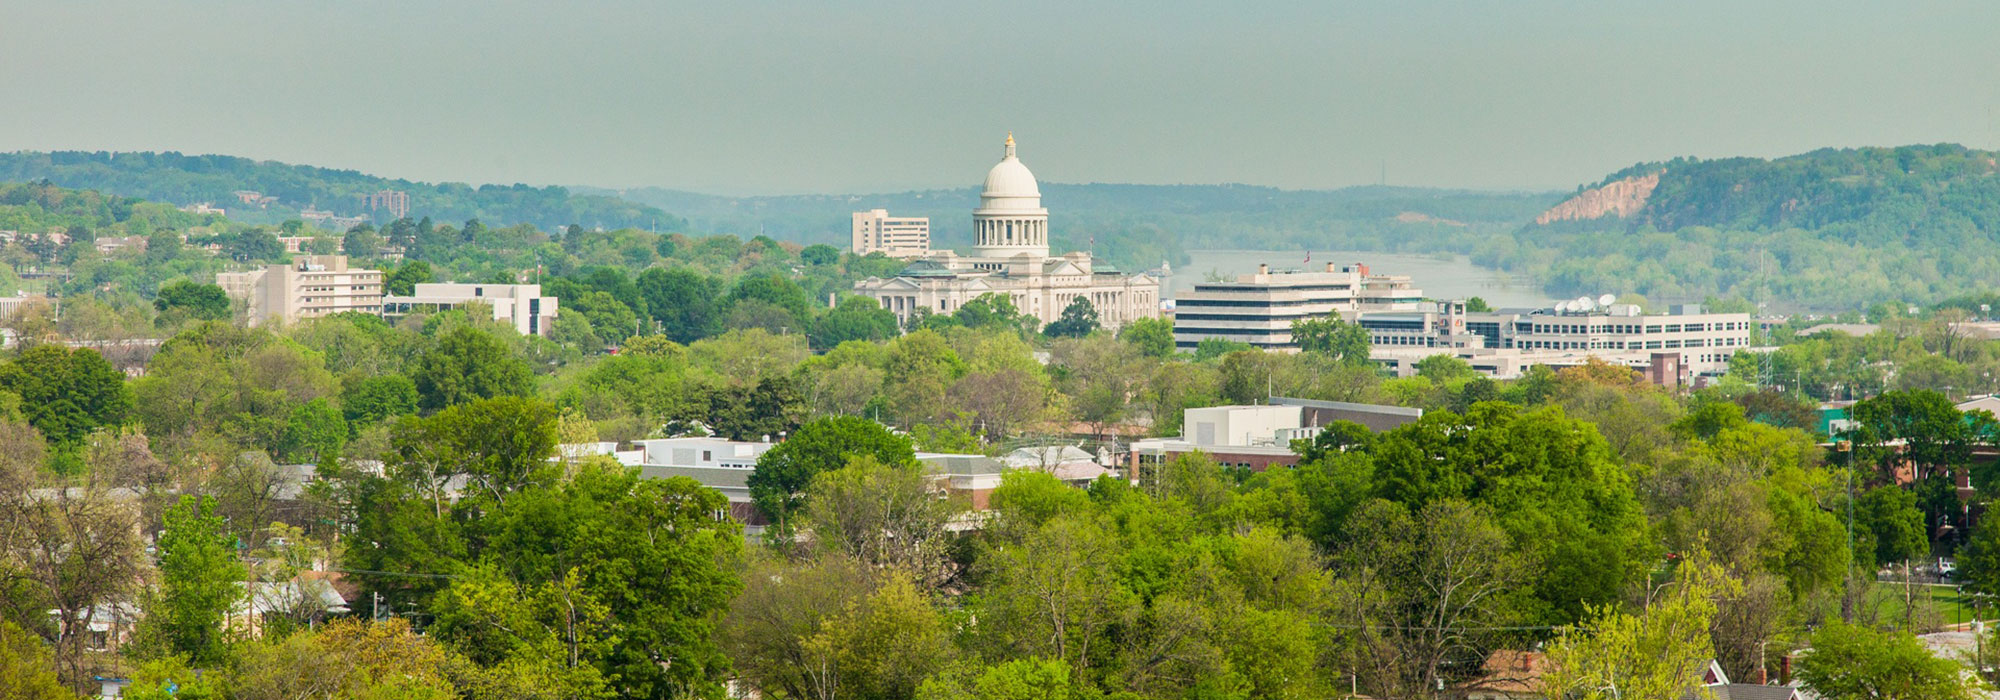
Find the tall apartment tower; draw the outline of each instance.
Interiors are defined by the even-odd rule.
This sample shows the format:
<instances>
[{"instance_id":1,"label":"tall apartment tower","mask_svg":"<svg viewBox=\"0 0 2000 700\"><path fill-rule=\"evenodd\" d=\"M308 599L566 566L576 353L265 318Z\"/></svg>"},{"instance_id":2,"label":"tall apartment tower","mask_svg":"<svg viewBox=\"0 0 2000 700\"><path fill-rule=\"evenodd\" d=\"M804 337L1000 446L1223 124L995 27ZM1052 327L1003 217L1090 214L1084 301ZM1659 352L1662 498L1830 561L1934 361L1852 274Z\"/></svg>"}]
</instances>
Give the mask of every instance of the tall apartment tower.
<instances>
[{"instance_id":1,"label":"tall apartment tower","mask_svg":"<svg viewBox=\"0 0 2000 700\"><path fill-rule=\"evenodd\" d=\"M852 248L855 255L867 255L878 251L895 258L913 258L927 256L930 251L930 225L927 217L912 217L900 218L890 217L886 209L875 209L865 212L853 213Z\"/></svg>"},{"instance_id":2,"label":"tall apartment tower","mask_svg":"<svg viewBox=\"0 0 2000 700\"><path fill-rule=\"evenodd\" d=\"M381 313L383 298L383 273L377 270L349 267L347 256L330 255L326 256L295 256L291 264L276 264L255 270L219 273L215 282L230 296L246 300L249 324L256 325L272 319L279 319L286 323L348 311L356 311L376 315Z\"/></svg>"}]
</instances>

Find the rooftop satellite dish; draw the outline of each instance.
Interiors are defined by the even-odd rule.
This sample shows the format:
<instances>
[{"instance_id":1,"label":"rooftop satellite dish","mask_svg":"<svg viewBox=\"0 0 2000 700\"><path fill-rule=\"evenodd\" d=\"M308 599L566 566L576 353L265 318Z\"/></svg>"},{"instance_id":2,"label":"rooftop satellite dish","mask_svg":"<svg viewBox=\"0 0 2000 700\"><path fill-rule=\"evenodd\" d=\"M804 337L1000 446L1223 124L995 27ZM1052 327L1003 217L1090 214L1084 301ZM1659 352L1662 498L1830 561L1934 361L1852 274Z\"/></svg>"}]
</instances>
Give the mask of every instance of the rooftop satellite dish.
<instances>
[{"instance_id":1,"label":"rooftop satellite dish","mask_svg":"<svg viewBox=\"0 0 2000 700\"><path fill-rule=\"evenodd\" d=\"M1607 307L1615 303L1616 297L1611 294L1607 293L1602 295L1598 298L1598 303L1603 306Z\"/></svg>"},{"instance_id":2,"label":"rooftop satellite dish","mask_svg":"<svg viewBox=\"0 0 2000 700\"><path fill-rule=\"evenodd\" d=\"M1591 298L1587 296L1583 296L1578 298L1575 303L1576 307L1579 311L1588 311L1592 309L1592 302Z\"/></svg>"},{"instance_id":3,"label":"rooftop satellite dish","mask_svg":"<svg viewBox=\"0 0 2000 700\"><path fill-rule=\"evenodd\" d=\"M1558 313L1567 313L1571 311L1571 302L1566 300L1557 303L1555 309Z\"/></svg>"}]
</instances>

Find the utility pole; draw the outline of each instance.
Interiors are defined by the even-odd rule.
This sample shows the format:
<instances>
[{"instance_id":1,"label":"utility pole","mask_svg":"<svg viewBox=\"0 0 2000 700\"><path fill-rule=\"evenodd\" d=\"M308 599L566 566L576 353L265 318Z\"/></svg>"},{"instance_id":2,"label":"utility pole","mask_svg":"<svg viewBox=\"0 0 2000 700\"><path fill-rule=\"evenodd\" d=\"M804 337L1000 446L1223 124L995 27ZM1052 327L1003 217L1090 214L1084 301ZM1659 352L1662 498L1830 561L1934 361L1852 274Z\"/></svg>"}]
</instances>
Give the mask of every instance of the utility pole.
<instances>
[{"instance_id":1,"label":"utility pole","mask_svg":"<svg viewBox=\"0 0 2000 700\"><path fill-rule=\"evenodd\" d=\"M1854 543L1853 526L1854 522L1853 499L1853 464L1854 460L1853 445L1850 439L1841 443L1847 462L1846 476L1847 544L1850 556L1845 579L1846 583L1842 599L1842 610L1843 622L1851 623L1853 618L1853 568Z\"/></svg>"}]
</instances>

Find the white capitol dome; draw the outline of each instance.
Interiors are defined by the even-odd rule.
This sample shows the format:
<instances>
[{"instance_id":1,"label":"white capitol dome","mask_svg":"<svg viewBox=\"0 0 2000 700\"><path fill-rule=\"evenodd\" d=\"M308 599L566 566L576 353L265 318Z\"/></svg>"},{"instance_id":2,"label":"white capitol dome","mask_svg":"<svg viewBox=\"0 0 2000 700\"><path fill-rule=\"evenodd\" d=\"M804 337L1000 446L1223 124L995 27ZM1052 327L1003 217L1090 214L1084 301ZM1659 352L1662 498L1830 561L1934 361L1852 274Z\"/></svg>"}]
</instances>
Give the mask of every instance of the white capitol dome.
<instances>
[{"instance_id":1,"label":"white capitol dome","mask_svg":"<svg viewBox=\"0 0 2000 700\"><path fill-rule=\"evenodd\" d=\"M1040 195L1037 181L1027 167L1018 159L1013 138L1010 133L1005 143L1004 158L989 170L986 176L982 193L981 209L991 210L1002 209L1018 209L1031 210L1040 208Z\"/></svg>"}]
</instances>

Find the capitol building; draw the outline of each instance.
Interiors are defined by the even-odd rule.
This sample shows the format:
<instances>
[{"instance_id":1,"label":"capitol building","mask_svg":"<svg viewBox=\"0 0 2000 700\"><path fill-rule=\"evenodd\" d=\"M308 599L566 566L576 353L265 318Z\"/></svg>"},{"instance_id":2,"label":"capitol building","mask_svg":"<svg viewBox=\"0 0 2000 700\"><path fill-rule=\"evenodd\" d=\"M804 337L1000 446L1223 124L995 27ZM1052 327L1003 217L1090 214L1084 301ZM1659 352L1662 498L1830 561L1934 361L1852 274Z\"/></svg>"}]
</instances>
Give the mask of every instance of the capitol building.
<instances>
[{"instance_id":1,"label":"capitol building","mask_svg":"<svg viewBox=\"0 0 2000 700\"><path fill-rule=\"evenodd\" d=\"M921 308L932 314L949 314L983 294L1007 294L1020 312L1047 324L1057 320L1072 301L1083 297L1096 309L1100 325L1113 330L1135 319L1160 316L1160 281L1146 274L1125 274L1110 265L1096 263L1087 251L1051 256L1049 244L1049 211L1043 207L1036 178L1017 157L1015 141L1010 133L1005 143L1003 158L986 175L979 205L973 212L976 243L972 255L960 256L951 251L930 252L891 278L871 278L855 283L855 292L875 299L905 322Z\"/></svg>"}]
</instances>

